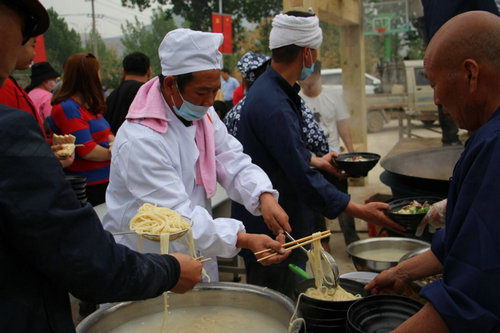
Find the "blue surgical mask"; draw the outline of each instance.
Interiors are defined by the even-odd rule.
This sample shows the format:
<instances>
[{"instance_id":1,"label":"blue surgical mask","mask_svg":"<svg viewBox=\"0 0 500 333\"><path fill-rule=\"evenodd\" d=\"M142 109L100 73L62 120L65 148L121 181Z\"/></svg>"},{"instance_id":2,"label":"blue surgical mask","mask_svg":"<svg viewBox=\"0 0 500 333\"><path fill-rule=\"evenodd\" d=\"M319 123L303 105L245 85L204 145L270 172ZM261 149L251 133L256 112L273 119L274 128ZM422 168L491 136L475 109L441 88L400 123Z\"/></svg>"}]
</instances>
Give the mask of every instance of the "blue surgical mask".
<instances>
[{"instance_id":1,"label":"blue surgical mask","mask_svg":"<svg viewBox=\"0 0 500 333\"><path fill-rule=\"evenodd\" d=\"M308 68L303 65L303 67L300 75L298 79L300 81L302 81L308 78L314 71L314 62L310 68ZM311 61L312 63L312 56L310 52Z\"/></svg>"},{"instance_id":2,"label":"blue surgical mask","mask_svg":"<svg viewBox=\"0 0 500 333\"><path fill-rule=\"evenodd\" d=\"M174 101L172 96L173 106L177 114L184 119L188 121L194 121L202 119L204 115L208 112L209 107L203 106L195 105L185 100L179 90L179 94L183 102L180 108L177 108Z\"/></svg>"}]
</instances>

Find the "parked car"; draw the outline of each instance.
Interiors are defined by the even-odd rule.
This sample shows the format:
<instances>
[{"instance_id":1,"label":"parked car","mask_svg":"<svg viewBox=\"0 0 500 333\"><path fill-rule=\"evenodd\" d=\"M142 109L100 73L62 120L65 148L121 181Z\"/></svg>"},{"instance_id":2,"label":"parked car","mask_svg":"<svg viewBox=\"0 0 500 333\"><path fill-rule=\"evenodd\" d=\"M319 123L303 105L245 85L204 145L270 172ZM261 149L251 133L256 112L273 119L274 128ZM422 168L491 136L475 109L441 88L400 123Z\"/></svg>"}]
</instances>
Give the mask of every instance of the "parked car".
<instances>
[{"instance_id":1,"label":"parked car","mask_svg":"<svg viewBox=\"0 0 500 333\"><path fill-rule=\"evenodd\" d=\"M335 68L333 69L322 69L321 71L322 85L338 86L341 90L342 86L342 68ZM376 89L381 85L381 80L372 75L365 73L366 87L365 85L366 90L366 94L371 94L375 93L375 89Z\"/></svg>"}]
</instances>

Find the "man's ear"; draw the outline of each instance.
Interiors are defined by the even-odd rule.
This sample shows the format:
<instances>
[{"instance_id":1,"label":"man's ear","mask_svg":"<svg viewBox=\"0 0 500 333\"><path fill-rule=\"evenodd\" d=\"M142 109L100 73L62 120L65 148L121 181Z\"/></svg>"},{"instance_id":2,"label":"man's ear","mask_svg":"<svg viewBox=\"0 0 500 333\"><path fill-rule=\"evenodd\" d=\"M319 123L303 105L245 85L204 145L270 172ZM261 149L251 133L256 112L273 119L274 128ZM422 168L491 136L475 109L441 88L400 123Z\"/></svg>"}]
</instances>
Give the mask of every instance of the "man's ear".
<instances>
[{"instance_id":1,"label":"man's ear","mask_svg":"<svg viewBox=\"0 0 500 333\"><path fill-rule=\"evenodd\" d=\"M175 78L172 76L165 76L163 80L163 88L166 94L167 93L169 95L173 95L174 93L178 91L178 90L177 86L175 82Z\"/></svg>"},{"instance_id":2,"label":"man's ear","mask_svg":"<svg viewBox=\"0 0 500 333\"><path fill-rule=\"evenodd\" d=\"M151 68L149 68L146 74L148 81L151 77Z\"/></svg>"},{"instance_id":3,"label":"man's ear","mask_svg":"<svg viewBox=\"0 0 500 333\"><path fill-rule=\"evenodd\" d=\"M474 59L468 58L463 61L462 65L466 73L468 80L468 86L469 92L473 92L477 90L478 85L479 71L479 64Z\"/></svg>"}]
</instances>

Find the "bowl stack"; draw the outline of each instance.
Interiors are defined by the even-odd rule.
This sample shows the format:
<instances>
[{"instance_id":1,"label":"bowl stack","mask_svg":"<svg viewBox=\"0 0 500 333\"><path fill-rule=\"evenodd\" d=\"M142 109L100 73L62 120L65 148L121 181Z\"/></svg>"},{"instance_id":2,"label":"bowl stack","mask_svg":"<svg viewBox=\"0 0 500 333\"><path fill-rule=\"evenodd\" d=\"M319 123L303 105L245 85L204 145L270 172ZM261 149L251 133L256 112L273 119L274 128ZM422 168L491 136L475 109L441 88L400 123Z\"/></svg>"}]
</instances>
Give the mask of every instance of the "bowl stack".
<instances>
[{"instance_id":1,"label":"bowl stack","mask_svg":"<svg viewBox=\"0 0 500 333\"><path fill-rule=\"evenodd\" d=\"M86 176L68 175L70 176L66 176L66 178L69 182L79 201L83 203L87 203L86 186Z\"/></svg>"},{"instance_id":2,"label":"bowl stack","mask_svg":"<svg viewBox=\"0 0 500 333\"><path fill-rule=\"evenodd\" d=\"M348 308L356 301L327 301L315 299L302 294L300 298L299 309L306 323L307 333L322 333L324 332L333 333L337 332L342 333L346 332L346 319ZM340 286L354 295L359 294L366 297L369 293L363 289L364 285L356 281L340 278ZM298 301L299 294L304 292L309 288L315 288L314 279L309 279L301 282L297 285L296 296Z\"/></svg>"},{"instance_id":3,"label":"bowl stack","mask_svg":"<svg viewBox=\"0 0 500 333\"><path fill-rule=\"evenodd\" d=\"M372 295L356 301L351 305L348 311L347 316L346 332L351 333L381 333L390 332L396 328L410 317L420 310L423 304L413 299L404 296L394 295Z\"/></svg>"}]
</instances>

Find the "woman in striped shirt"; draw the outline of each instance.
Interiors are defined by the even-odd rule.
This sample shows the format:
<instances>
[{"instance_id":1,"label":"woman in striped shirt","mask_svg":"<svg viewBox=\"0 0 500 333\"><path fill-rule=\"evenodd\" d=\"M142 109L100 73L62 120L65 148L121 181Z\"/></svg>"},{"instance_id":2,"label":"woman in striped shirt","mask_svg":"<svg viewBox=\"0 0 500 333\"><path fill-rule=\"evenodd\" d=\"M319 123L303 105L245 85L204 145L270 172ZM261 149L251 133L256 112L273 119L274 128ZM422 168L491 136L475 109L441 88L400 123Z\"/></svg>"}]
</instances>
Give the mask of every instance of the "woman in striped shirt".
<instances>
[{"instance_id":1,"label":"woman in striped shirt","mask_svg":"<svg viewBox=\"0 0 500 333\"><path fill-rule=\"evenodd\" d=\"M49 122L52 130L57 134L73 134L76 138L75 144L80 145L76 149L75 162L65 170L67 174L85 176L87 181L87 200L94 206L104 202L106 189L109 179L109 172L111 156L111 147L114 137L110 129L110 125L105 119L103 115L106 109L105 99L102 89L99 62L92 53L80 53L69 57L64 66L63 81L61 88L54 97L53 106Z\"/></svg>"}]
</instances>

